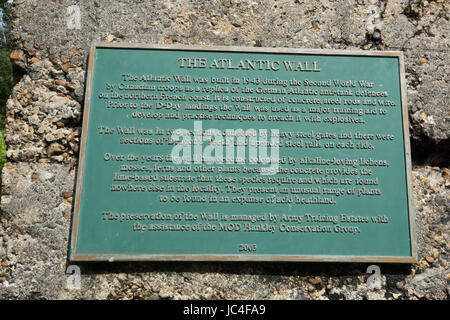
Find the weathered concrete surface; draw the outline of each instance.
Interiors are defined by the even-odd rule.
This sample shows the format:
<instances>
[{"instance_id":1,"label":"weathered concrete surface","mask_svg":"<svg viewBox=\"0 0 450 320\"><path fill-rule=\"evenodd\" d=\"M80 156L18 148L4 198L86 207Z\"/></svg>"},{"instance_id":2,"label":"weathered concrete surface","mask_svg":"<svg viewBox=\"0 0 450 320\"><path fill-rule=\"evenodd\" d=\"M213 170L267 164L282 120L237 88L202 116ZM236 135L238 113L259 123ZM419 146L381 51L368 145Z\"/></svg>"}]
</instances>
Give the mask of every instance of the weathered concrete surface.
<instances>
[{"instance_id":1,"label":"weathered concrete surface","mask_svg":"<svg viewBox=\"0 0 450 320\"><path fill-rule=\"evenodd\" d=\"M450 119L448 103L443 103L449 95L449 68L448 63L450 42L447 36L450 31L449 6L447 1L398 0L384 1L371 0L379 9L380 18L375 20L368 0L316 1L243 1L219 0L203 2L189 1L118 1L112 4L106 1L78 1L81 12L81 29L68 30L66 11L73 1L49 1L27 0L15 2L13 37L18 52L16 62L33 79L45 81L48 77L67 81L55 89L68 94L81 101L83 92L83 81L77 70L85 70L88 51L93 41L152 43L167 43L279 47L391 50L401 50L405 54L410 116L413 139L419 141L428 139L435 144L449 139L448 123ZM372 33L369 21L374 25L376 32Z\"/></svg>"},{"instance_id":2,"label":"weathered concrete surface","mask_svg":"<svg viewBox=\"0 0 450 320\"><path fill-rule=\"evenodd\" d=\"M0 230L2 234L0 245L2 264L0 275L0 299L31 298L59 299L74 298L113 299L287 299L448 299L450 270L449 260L450 228L448 209L450 178L448 170L428 167L416 168L413 172L419 254L420 262L416 265L397 266L381 265L381 282L378 289L369 289L366 283L369 276L366 272L368 265L364 264L218 263L159 263L79 264L81 271L81 290L69 289L68 282L69 276L65 274L70 228L70 219L74 173L67 165L23 163L8 164L3 173L4 182L2 204L4 215Z\"/></svg>"},{"instance_id":3,"label":"weathered concrete surface","mask_svg":"<svg viewBox=\"0 0 450 320\"><path fill-rule=\"evenodd\" d=\"M449 123L448 89L449 71L449 21L448 2L415 0L409 1L343 0L297 1L145 1L133 0L123 1L15 0L12 36L15 50L12 55L18 82L7 105L7 121L6 134L8 163L3 173L2 221L0 225L0 298L123 298L164 299L197 298L201 299L236 298L349 299L447 299L449 295L449 190L450 184L448 167ZM381 265L382 279L381 288L377 290L367 288L367 265L343 264L205 263L80 264L82 274L80 290L68 290L66 269L74 175L78 153L87 53L92 41L254 46L277 47L394 50L402 50L405 55L411 129L415 158L440 167L415 167L413 174L420 264L409 266ZM67 7L77 3L81 11L81 30L67 28ZM375 3L381 16L373 30L368 26L370 3Z\"/></svg>"},{"instance_id":4,"label":"weathered concrete surface","mask_svg":"<svg viewBox=\"0 0 450 320\"><path fill-rule=\"evenodd\" d=\"M3 171L3 186L2 205L4 212L3 220L5 223L1 225L2 243L2 248L0 252L2 259L1 282L0 291L2 295L8 292L9 283L15 284L11 298L15 297L32 298L57 297L65 282L64 276L67 252L68 232L70 223L72 194L74 175L67 166L52 164L18 163L16 164L8 163Z\"/></svg>"}]
</instances>

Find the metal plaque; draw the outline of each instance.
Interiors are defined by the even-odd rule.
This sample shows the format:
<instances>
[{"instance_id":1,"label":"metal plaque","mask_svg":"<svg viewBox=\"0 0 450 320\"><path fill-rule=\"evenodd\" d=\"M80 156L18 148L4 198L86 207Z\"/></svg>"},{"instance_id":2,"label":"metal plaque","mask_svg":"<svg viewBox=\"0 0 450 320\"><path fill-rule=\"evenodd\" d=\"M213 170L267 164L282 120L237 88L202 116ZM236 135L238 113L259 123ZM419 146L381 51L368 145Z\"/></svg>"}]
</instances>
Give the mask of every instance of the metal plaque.
<instances>
[{"instance_id":1,"label":"metal plaque","mask_svg":"<svg viewBox=\"0 0 450 320\"><path fill-rule=\"evenodd\" d=\"M403 56L401 52L378 52L300 49L111 44L98 43L91 47L74 211L70 257L71 261L169 260L400 262L411 263L416 261L415 234L410 176L411 168Z\"/></svg>"}]
</instances>

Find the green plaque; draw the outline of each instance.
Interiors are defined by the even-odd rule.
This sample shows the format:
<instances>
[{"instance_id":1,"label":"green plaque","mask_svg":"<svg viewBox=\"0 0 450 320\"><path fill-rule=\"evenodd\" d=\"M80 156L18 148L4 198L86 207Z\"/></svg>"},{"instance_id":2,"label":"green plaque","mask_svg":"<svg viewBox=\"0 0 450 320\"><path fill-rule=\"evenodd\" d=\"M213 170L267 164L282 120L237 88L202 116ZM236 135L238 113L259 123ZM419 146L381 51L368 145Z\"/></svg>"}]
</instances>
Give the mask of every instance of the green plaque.
<instances>
[{"instance_id":1,"label":"green plaque","mask_svg":"<svg viewBox=\"0 0 450 320\"><path fill-rule=\"evenodd\" d=\"M90 55L74 213L70 258L74 261L167 260L402 262L413 263L416 259L410 173L411 169L403 58L401 52L381 52L263 48L95 44Z\"/></svg>"}]
</instances>

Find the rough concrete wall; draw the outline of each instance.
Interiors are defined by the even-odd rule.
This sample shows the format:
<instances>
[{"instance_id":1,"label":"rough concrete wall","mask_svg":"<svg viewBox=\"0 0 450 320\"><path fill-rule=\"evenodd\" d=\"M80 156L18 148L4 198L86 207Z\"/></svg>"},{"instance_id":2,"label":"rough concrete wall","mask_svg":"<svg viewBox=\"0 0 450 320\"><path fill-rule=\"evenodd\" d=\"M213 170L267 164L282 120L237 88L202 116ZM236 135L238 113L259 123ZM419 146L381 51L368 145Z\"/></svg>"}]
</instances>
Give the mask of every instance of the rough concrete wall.
<instances>
[{"instance_id":1,"label":"rough concrete wall","mask_svg":"<svg viewBox=\"0 0 450 320\"><path fill-rule=\"evenodd\" d=\"M430 1L324 0L312 1L292 0L240 1L224 0L202 1L84 0L80 1L58 0L14 0L12 37L15 49L11 56L18 82L7 105L6 141L8 162L3 171L2 202L3 218L0 224L0 299L23 298L140 298L145 299L184 298L215 299L219 298L360 299L448 299L450 292L450 227L449 124L450 114L448 85L449 77L449 4L444 0ZM81 289L68 289L66 273L73 194L79 144L87 55L92 41L221 45L379 50L402 50L405 55L411 139L415 163L413 177L419 258L419 263L414 265L381 265L381 288L374 290L367 287L367 264L259 263L149 263L81 264ZM81 10L81 29L67 29L67 8L76 3ZM377 5L381 17L374 32L368 26L370 5Z\"/></svg>"}]
</instances>

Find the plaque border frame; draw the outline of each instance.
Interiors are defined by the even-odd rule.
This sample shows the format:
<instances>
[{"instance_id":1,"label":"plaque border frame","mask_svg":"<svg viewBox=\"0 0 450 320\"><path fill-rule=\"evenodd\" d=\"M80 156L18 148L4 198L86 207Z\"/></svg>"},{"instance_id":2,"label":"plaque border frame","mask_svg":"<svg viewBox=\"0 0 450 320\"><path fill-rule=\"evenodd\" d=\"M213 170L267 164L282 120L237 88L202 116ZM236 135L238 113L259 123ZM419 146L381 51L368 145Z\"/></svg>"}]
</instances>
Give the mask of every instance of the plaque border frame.
<instances>
[{"instance_id":1,"label":"plaque border frame","mask_svg":"<svg viewBox=\"0 0 450 320\"><path fill-rule=\"evenodd\" d=\"M250 262L254 261L267 262L273 261L294 262L347 262L370 263L414 263L418 262L415 216L412 186L412 169L407 101L404 57L402 51L374 51L352 50L317 49L301 48L224 46L187 45L120 43L92 42L89 54L82 126L82 133L80 143L79 156L71 230L71 238L69 252L69 261L107 261L111 262L118 261L243 261ZM409 221L411 256L407 257L385 256L334 255L280 255L266 254L262 255L254 254L115 254L79 254L75 251L78 237L80 208L85 162L85 152L88 129L95 60L95 51L99 48L136 49L171 50L228 52L263 53L326 55L342 56L397 57L399 62L400 96L402 104L403 134L404 147Z\"/></svg>"}]
</instances>

